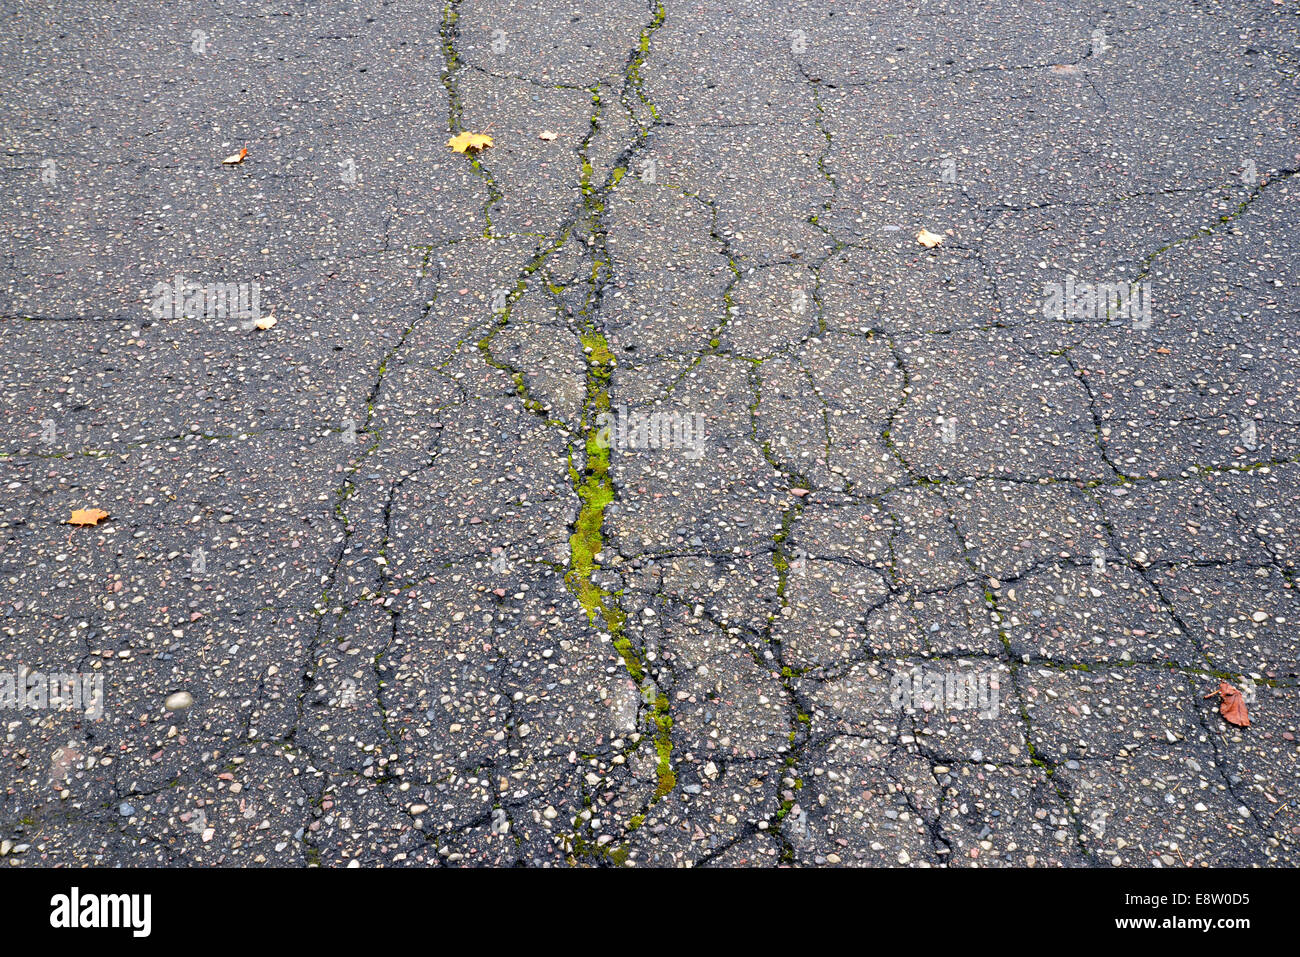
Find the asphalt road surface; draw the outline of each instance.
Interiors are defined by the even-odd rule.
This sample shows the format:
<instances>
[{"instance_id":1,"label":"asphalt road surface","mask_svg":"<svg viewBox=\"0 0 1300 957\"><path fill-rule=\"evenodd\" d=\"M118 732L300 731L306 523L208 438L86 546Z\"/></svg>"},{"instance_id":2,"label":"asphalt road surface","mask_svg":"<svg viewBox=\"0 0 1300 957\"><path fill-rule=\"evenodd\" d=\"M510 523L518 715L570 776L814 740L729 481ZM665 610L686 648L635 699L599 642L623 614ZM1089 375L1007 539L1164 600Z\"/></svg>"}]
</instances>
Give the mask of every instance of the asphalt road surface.
<instances>
[{"instance_id":1,"label":"asphalt road surface","mask_svg":"<svg viewBox=\"0 0 1300 957\"><path fill-rule=\"evenodd\" d=\"M1300 863L1300 180L1300 18L1295 2L786 2L407 0L131 3L0 0L0 575L0 865L603 865L1214 866ZM458 153L449 138L486 133L493 145ZM96 524L68 524L82 508L109 513Z\"/></svg>"}]
</instances>

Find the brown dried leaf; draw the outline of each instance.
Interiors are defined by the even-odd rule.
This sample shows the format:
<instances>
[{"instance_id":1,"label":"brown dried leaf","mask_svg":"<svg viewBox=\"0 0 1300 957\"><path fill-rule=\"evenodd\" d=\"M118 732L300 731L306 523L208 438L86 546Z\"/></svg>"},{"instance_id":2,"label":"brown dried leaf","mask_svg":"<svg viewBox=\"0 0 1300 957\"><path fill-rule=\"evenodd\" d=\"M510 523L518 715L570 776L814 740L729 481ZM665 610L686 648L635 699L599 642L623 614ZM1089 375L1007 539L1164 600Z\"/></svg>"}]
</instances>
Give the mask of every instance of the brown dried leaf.
<instances>
[{"instance_id":1,"label":"brown dried leaf","mask_svg":"<svg viewBox=\"0 0 1300 957\"><path fill-rule=\"evenodd\" d=\"M1208 698L1216 696L1220 697L1220 712L1224 719L1235 726L1248 727L1250 723L1246 705L1240 691L1226 681L1220 681L1218 688L1203 697Z\"/></svg>"}]
</instances>

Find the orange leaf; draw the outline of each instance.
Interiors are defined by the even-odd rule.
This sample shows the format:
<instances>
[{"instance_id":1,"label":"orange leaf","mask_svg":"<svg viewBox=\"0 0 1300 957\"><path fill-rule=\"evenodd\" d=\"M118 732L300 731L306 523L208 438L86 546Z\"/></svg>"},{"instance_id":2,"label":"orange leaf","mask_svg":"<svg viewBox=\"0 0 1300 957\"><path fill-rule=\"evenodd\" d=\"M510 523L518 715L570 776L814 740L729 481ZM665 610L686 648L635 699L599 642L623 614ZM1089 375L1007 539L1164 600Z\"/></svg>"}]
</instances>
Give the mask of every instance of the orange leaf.
<instances>
[{"instance_id":1,"label":"orange leaf","mask_svg":"<svg viewBox=\"0 0 1300 957\"><path fill-rule=\"evenodd\" d=\"M241 148L240 152L227 157L222 160L223 165L237 165L243 162L248 153L247 148Z\"/></svg>"},{"instance_id":2,"label":"orange leaf","mask_svg":"<svg viewBox=\"0 0 1300 957\"><path fill-rule=\"evenodd\" d=\"M1250 725L1248 711L1240 691L1226 681L1220 681L1218 689L1204 696L1206 698L1217 696L1220 698L1220 712L1226 721L1237 726L1246 727Z\"/></svg>"},{"instance_id":3,"label":"orange leaf","mask_svg":"<svg viewBox=\"0 0 1300 957\"><path fill-rule=\"evenodd\" d=\"M92 526L96 525L101 521L109 517L109 513L97 508L91 508L89 509L83 509L73 510L70 518L65 524L78 525L88 525Z\"/></svg>"}]
</instances>

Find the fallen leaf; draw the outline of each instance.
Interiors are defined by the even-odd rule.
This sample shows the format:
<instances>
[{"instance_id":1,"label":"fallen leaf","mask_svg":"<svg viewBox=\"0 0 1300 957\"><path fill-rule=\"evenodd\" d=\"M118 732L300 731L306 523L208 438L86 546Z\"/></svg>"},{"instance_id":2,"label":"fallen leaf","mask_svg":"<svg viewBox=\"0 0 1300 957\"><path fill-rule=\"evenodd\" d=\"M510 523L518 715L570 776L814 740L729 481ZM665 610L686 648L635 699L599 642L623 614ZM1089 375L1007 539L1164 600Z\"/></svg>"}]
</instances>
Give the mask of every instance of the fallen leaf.
<instances>
[{"instance_id":1,"label":"fallen leaf","mask_svg":"<svg viewBox=\"0 0 1300 957\"><path fill-rule=\"evenodd\" d=\"M943 240L942 236L932 233L923 228L916 236L918 242L922 245L928 248L933 248L939 246Z\"/></svg>"},{"instance_id":2,"label":"fallen leaf","mask_svg":"<svg viewBox=\"0 0 1300 957\"><path fill-rule=\"evenodd\" d=\"M494 141L490 135L470 132L464 132L448 140L447 144L454 152L465 153L472 151L478 151L492 146Z\"/></svg>"},{"instance_id":3,"label":"fallen leaf","mask_svg":"<svg viewBox=\"0 0 1300 957\"><path fill-rule=\"evenodd\" d=\"M1247 728L1250 724L1247 708L1239 690L1226 681L1220 681L1218 688L1203 697L1208 698L1218 696L1220 699L1220 712L1226 721L1234 725Z\"/></svg>"},{"instance_id":4,"label":"fallen leaf","mask_svg":"<svg viewBox=\"0 0 1300 957\"><path fill-rule=\"evenodd\" d=\"M557 134L551 131L547 130L539 133L539 139L549 142L554 140L557 138Z\"/></svg>"},{"instance_id":5,"label":"fallen leaf","mask_svg":"<svg viewBox=\"0 0 1300 957\"><path fill-rule=\"evenodd\" d=\"M92 526L96 525L101 521L109 517L109 513L97 508L91 508L89 509L83 509L73 510L70 518L65 524L78 525L88 525Z\"/></svg>"},{"instance_id":6,"label":"fallen leaf","mask_svg":"<svg viewBox=\"0 0 1300 957\"><path fill-rule=\"evenodd\" d=\"M272 314L255 320L254 327L260 330L267 330L273 327L279 320Z\"/></svg>"},{"instance_id":7,"label":"fallen leaf","mask_svg":"<svg viewBox=\"0 0 1300 957\"><path fill-rule=\"evenodd\" d=\"M237 165L242 163L248 153L247 148L242 148L239 152L223 159L222 162L225 165Z\"/></svg>"}]
</instances>

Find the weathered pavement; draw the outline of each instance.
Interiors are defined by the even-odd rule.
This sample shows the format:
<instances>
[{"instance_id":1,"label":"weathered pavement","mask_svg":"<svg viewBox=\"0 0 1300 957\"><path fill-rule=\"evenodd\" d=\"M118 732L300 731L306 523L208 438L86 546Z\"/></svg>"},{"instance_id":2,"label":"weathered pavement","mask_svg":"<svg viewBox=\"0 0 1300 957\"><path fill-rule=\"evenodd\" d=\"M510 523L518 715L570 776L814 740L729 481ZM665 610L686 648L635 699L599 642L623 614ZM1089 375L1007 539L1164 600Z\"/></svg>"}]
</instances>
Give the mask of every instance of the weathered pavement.
<instances>
[{"instance_id":1,"label":"weathered pavement","mask_svg":"<svg viewBox=\"0 0 1300 957\"><path fill-rule=\"evenodd\" d=\"M103 715L18 700L0 714L0 849L4 864L765 864L1123 866L1294 864L1300 859L1300 600L1295 583L1300 515L1300 41L1295 3L711 3L450 1L114 4L4 0L0 416L0 672L81 673L103 680ZM154 318L154 286L175 278L256 286L274 327L256 331L229 317ZM1047 283L1148 283L1151 319L1044 311ZM682 441L604 449L598 415L702 415L702 456ZM897 676L970 677L979 700L906 698ZM1205 697L1223 679L1248 692L1251 726L1232 727ZM448 136L468 129L496 139L476 160L447 149ZM110 512L96 528L62 524L83 506Z\"/></svg>"}]
</instances>

